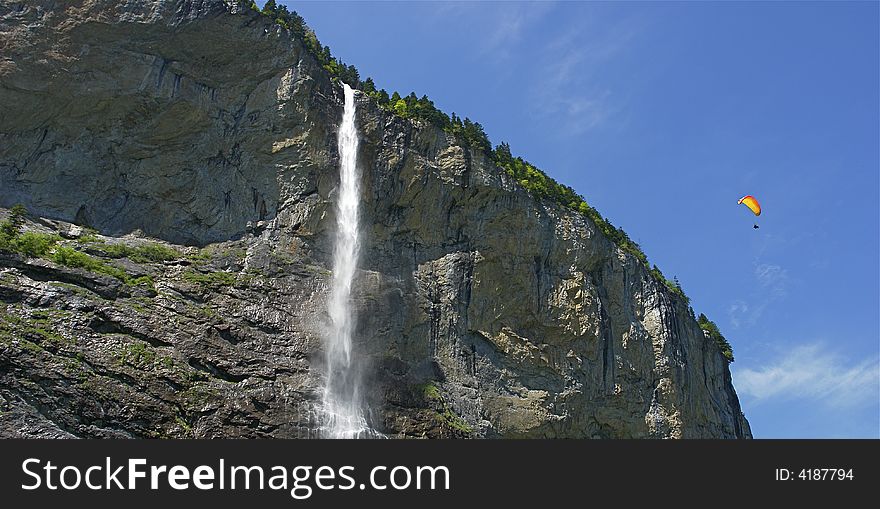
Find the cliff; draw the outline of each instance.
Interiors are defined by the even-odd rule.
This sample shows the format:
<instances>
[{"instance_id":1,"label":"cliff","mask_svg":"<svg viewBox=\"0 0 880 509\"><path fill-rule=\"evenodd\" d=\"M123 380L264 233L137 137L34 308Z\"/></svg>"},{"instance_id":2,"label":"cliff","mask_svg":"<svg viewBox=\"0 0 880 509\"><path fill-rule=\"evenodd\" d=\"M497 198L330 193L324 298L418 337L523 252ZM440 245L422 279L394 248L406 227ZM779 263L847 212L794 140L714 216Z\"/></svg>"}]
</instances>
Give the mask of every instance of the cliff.
<instances>
[{"instance_id":1,"label":"cliff","mask_svg":"<svg viewBox=\"0 0 880 509\"><path fill-rule=\"evenodd\" d=\"M269 19L221 0L30 2L1 1L0 14L0 208L22 202L31 214L21 230L43 234L48 249L0 251L0 437L313 437L322 376L321 335L328 289L337 169L336 129L342 113L342 92L295 36ZM356 353L362 359L374 425L391 437L441 437L750 438L750 431L733 388L727 363L714 342L705 338L686 302L657 281L639 261L613 244L586 217L532 197L479 151L471 151L434 125L398 118L360 95L358 112L364 241L355 291L358 312Z\"/></svg>"}]
</instances>

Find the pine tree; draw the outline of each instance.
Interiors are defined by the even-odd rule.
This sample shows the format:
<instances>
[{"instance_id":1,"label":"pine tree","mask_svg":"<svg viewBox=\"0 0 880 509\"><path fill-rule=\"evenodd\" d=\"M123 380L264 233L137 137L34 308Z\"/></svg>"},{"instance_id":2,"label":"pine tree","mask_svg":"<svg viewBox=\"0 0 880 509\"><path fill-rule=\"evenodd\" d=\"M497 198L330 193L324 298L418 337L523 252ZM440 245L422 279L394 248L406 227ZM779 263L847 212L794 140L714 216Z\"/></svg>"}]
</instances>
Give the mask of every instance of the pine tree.
<instances>
[{"instance_id":1,"label":"pine tree","mask_svg":"<svg viewBox=\"0 0 880 509\"><path fill-rule=\"evenodd\" d=\"M362 83L362 90L367 94L371 96L376 95L377 90L376 90L374 82L370 76Z\"/></svg>"},{"instance_id":2,"label":"pine tree","mask_svg":"<svg viewBox=\"0 0 880 509\"><path fill-rule=\"evenodd\" d=\"M262 13L268 16L274 20L277 16L278 8L275 0L268 0L264 5L263 10L262 8Z\"/></svg>"}]
</instances>

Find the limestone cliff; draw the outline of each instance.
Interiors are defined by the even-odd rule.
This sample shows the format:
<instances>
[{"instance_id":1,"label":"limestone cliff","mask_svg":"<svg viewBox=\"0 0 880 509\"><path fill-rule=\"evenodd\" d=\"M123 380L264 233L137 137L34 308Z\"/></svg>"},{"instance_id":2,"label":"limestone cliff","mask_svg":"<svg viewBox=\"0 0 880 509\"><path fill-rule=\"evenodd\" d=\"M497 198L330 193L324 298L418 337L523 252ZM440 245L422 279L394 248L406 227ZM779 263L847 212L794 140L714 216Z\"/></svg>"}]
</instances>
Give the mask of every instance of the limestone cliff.
<instances>
[{"instance_id":1,"label":"limestone cliff","mask_svg":"<svg viewBox=\"0 0 880 509\"><path fill-rule=\"evenodd\" d=\"M43 257L0 251L0 436L59 437L313 437L321 382L321 331L328 288L337 168L336 129L342 113L342 92L291 33L256 13L219 0L46 1L0 2L0 208L22 202L32 214L22 230L64 234ZM365 244L357 278L357 351L365 363L373 422L386 435L406 437L750 437L724 357L698 326L686 302L655 280L638 260L616 248L587 218L530 196L480 152L466 149L437 127L395 117L361 96L358 107ZM86 254L90 261L73 263L50 253L62 247Z\"/></svg>"}]
</instances>

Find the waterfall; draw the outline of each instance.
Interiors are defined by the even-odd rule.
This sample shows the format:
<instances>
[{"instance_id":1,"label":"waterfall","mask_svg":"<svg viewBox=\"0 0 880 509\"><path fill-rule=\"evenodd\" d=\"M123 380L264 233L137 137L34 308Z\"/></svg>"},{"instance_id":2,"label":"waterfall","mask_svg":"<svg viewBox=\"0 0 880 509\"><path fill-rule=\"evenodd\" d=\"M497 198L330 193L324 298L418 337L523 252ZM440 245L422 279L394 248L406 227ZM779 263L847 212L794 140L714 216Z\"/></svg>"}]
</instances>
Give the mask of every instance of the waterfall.
<instances>
[{"instance_id":1,"label":"waterfall","mask_svg":"<svg viewBox=\"0 0 880 509\"><path fill-rule=\"evenodd\" d=\"M343 118L339 128L338 141L340 180L336 202L336 227L331 286L328 306L329 320L325 340L326 364L326 380L323 395L323 435L329 438L358 438L370 436L370 429L366 420L360 389L360 378L359 365L352 357L352 339L356 317L352 302L352 289L359 252L359 178L357 166L358 135L355 123L356 106L353 91L347 84L343 84L345 98Z\"/></svg>"}]
</instances>

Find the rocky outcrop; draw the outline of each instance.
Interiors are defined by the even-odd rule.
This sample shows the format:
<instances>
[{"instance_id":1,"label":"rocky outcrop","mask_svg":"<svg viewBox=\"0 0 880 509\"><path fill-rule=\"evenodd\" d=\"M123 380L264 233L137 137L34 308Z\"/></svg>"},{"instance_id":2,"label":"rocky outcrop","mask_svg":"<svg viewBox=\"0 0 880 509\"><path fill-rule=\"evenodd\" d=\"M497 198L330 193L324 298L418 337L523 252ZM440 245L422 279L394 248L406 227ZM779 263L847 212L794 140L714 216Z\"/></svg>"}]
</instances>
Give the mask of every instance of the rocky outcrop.
<instances>
[{"instance_id":1,"label":"rocky outcrop","mask_svg":"<svg viewBox=\"0 0 880 509\"><path fill-rule=\"evenodd\" d=\"M336 129L342 110L342 92L291 33L266 18L218 0L164 2L85 0L76 3L0 2L0 207L23 203L33 215L23 229L41 233L68 232L72 222L96 231L52 242L90 255L92 267L76 267L51 255L0 254L0 436L114 437L118 436L313 437L321 384L321 331L328 288L337 168ZM722 354L702 333L688 305L600 233L591 220L530 196L480 152L467 150L441 129L393 116L361 96L358 105L365 242L355 292L359 316L355 346L365 368L372 421L385 435L407 437L751 437ZM163 256L144 256L140 250L159 249Z\"/></svg>"}]
</instances>

